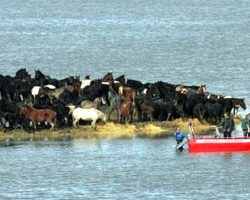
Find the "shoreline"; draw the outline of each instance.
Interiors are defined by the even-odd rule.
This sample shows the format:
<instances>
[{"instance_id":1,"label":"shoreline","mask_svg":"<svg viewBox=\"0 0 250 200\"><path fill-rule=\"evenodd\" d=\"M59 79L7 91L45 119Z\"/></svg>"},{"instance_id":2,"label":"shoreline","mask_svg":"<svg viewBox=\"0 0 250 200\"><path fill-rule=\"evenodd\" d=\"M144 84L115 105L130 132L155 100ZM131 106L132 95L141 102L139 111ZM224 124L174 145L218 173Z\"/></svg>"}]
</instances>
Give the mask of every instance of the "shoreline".
<instances>
[{"instance_id":1,"label":"shoreline","mask_svg":"<svg viewBox=\"0 0 250 200\"><path fill-rule=\"evenodd\" d=\"M172 137L178 125L184 133L189 133L188 122L192 121L194 132L198 135L215 132L215 128L209 124L205 123L201 124L197 119L187 120L178 119L170 122L149 122L126 124L121 124L112 122L108 122L104 124L98 124L96 129L92 129L91 126L87 126L85 125L78 128L71 128L58 129L54 131L44 130L33 132L31 133L20 130L9 131L5 132L0 132L0 142L13 141L58 141L63 140L86 139L130 139L138 137L141 138L152 138L152 139ZM236 125L240 123L240 118L235 118Z\"/></svg>"}]
</instances>

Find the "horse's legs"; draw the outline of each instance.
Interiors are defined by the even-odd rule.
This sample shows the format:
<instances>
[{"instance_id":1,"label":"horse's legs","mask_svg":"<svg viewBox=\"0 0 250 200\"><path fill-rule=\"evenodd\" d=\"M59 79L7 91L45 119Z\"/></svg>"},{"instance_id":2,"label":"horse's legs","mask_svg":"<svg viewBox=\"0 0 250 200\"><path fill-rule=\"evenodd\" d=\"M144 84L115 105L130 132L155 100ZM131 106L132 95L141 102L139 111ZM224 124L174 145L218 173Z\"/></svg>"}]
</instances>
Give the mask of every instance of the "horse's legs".
<instances>
[{"instance_id":1,"label":"horse's legs","mask_svg":"<svg viewBox=\"0 0 250 200\"><path fill-rule=\"evenodd\" d=\"M112 107L108 114L108 119L110 122L110 117L114 110L114 107Z\"/></svg>"},{"instance_id":2,"label":"horse's legs","mask_svg":"<svg viewBox=\"0 0 250 200\"><path fill-rule=\"evenodd\" d=\"M36 131L36 125L35 121L32 121L33 126L35 131Z\"/></svg>"},{"instance_id":3,"label":"horse's legs","mask_svg":"<svg viewBox=\"0 0 250 200\"><path fill-rule=\"evenodd\" d=\"M117 116L117 121L119 122L121 114L120 108L118 107L116 108Z\"/></svg>"},{"instance_id":4,"label":"horse's legs","mask_svg":"<svg viewBox=\"0 0 250 200\"><path fill-rule=\"evenodd\" d=\"M93 121L91 123L91 127L95 129L96 129L96 123L97 119L93 119Z\"/></svg>"},{"instance_id":5,"label":"horse's legs","mask_svg":"<svg viewBox=\"0 0 250 200\"><path fill-rule=\"evenodd\" d=\"M73 119L73 124L76 129L77 125L77 124L80 119Z\"/></svg>"},{"instance_id":6,"label":"horse's legs","mask_svg":"<svg viewBox=\"0 0 250 200\"><path fill-rule=\"evenodd\" d=\"M168 121L169 121L171 114L172 113L168 113L167 120Z\"/></svg>"},{"instance_id":7,"label":"horse's legs","mask_svg":"<svg viewBox=\"0 0 250 200\"><path fill-rule=\"evenodd\" d=\"M135 114L134 109L135 108L131 108L130 115L130 122L133 122L134 112Z\"/></svg>"},{"instance_id":8,"label":"horse's legs","mask_svg":"<svg viewBox=\"0 0 250 200\"><path fill-rule=\"evenodd\" d=\"M150 121L153 122L153 113L150 113Z\"/></svg>"},{"instance_id":9,"label":"horse's legs","mask_svg":"<svg viewBox=\"0 0 250 200\"><path fill-rule=\"evenodd\" d=\"M121 112L120 116L120 120L119 118L120 123L123 123L124 119L124 116Z\"/></svg>"},{"instance_id":10,"label":"horse's legs","mask_svg":"<svg viewBox=\"0 0 250 200\"><path fill-rule=\"evenodd\" d=\"M55 125L55 123L51 120L48 121L48 122L51 126L50 130L49 128L50 131L54 129Z\"/></svg>"},{"instance_id":11,"label":"horse's legs","mask_svg":"<svg viewBox=\"0 0 250 200\"><path fill-rule=\"evenodd\" d=\"M143 114L141 110L137 110L137 115L138 121L143 121Z\"/></svg>"},{"instance_id":12,"label":"horse's legs","mask_svg":"<svg viewBox=\"0 0 250 200\"><path fill-rule=\"evenodd\" d=\"M48 123L51 125L51 128L49 129L50 131L54 129L55 124L51 122Z\"/></svg>"}]
</instances>

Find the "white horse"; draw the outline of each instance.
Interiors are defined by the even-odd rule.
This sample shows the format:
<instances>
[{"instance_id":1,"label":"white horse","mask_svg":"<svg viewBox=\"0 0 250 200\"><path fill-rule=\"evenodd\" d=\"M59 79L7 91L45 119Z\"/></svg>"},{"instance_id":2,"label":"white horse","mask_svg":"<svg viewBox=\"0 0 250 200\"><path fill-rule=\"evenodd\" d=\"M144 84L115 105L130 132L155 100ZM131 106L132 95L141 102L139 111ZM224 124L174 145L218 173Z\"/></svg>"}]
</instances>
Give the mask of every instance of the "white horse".
<instances>
[{"instance_id":1,"label":"white horse","mask_svg":"<svg viewBox=\"0 0 250 200\"><path fill-rule=\"evenodd\" d=\"M31 93L34 99L35 99L35 98L39 93L39 92L42 87L42 86L34 86L31 91ZM52 90L56 89L57 88L53 85L47 85L43 86L44 88L48 88Z\"/></svg>"},{"instance_id":2,"label":"white horse","mask_svg":"<svg viewBox=\"0 0 250 200\"><path fill-rule=\"evenodd\" d=\"M106 122L106 115L100 111L94 108L85 109L83 108L77 107L77 108L73 105L68 105L67 108L68 106L70 110L69 114L72 114L73 122L74 127L77 127L77 124L79 121L81 119L85 121L91 121L91 126L94 128L96 128L96 121L99 119L104 120L102 121Z\"/></svg>"},{"instance_id":3,"label":"white horse","mask_svg":"<svg viewBox=\"0 0 250 200\"><path fill-rule=\"evenodd\" d=\"M86 79L82 80L82 82L80 88L83 89L88 86L90 86L92 80L89 79Z\"/></svg>"}]
</instances>

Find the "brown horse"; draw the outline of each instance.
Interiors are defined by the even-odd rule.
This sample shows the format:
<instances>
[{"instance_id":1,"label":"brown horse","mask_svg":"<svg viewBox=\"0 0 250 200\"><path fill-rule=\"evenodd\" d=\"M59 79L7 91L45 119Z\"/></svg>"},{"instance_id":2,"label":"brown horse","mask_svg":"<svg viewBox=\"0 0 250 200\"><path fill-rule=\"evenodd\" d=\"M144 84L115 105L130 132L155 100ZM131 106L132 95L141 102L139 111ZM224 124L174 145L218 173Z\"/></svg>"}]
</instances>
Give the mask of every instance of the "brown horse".
<instances>
[{"instance_id":1,"label":"brown horse","mask_svg":"<svg viewBox=\"0 0 250 200\"><path fill-rule=\"evenodd\" d=\"M81 82L78 78L74 78L72 81L71 86L72 84L73 90L73 91L77 93L79 97L80 95L81 86Z\"/></svg>"},{"instance_id":2,"label":"brown horse","mask_svg":"<svg viewBox=\"0 0 250 200\"><path fill-rule=\"evenodd\" d=\"M202 85L197 89L197 93L200 94L204 95L206 91L206 85Z\"/></svg>"},{"instance_id":3,"label":"brown horse","mask_svg":"<svg viewBox=\"0 0 250 200\"><path fill-rule=\"evenodd\" d=\"M133 88L121 86L119 86L118 90L118 94L124 98L126 99L130 99L134 104L134 102L136 96L136 92Z\"/></svg>"},{"instance_id":4,"label":"brown horse","mask_svg":"<svg viewBox=\"0 0 250 200\"><path fill-rule=\"evenodd\" d=\"M133 119L133 101L132 103L131 99L126 99L122 101L119 107L120 123L128 122L129 120L132 121Z\"/></svg>"},{"instance_id":5,"label":"brown horse","mask_svg":"<svg viewBox=\"0 0 250 200\"><path fill-rule=\"evenodd\" d=\"M102 82L114 82L114 80L112 72L109 72L105 75L104 75L103 79L102 77Z\"/></svg>"},{"instance_id":6,"label":"brown horse","mask_svg":"<svg viewBox=\"0 0 250 200\"><path fill-rule=\"evenodd\" d=\"M39 122L43 122L47 121L51 126L50 130L54 129L54 125L55 127L57 113L51 109L36 109L27 105L25 105L20 108L20 114L24 116L26 117L24 118L31 120L34 128L36 131L36 123Z\"/></svg>"}]
</instances>

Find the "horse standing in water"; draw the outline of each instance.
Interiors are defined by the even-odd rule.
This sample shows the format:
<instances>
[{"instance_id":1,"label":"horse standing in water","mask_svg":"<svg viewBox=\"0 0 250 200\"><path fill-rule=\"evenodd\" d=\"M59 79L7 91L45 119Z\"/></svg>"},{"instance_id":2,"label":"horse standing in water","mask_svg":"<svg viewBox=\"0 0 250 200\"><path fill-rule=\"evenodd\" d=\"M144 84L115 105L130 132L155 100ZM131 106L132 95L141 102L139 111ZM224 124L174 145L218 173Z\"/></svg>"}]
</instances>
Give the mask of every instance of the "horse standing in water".
<instances>
[{"instance_id":1,"label":"horse standing in water","mask_svg":"<svg viewBox=\"0 0 250 200\"><path fill-rule=\"evenodd\" d=\"M53 130L56 123L56 119L57 113L51 109L36 109L27 105L25 105L20 108L20 114L24 116L26 117L24 118L31 120L34 128L36 131L36 123L39 122L43 122L47 121L51 126L50 130Z\"/></svg>"}]
</instances>

